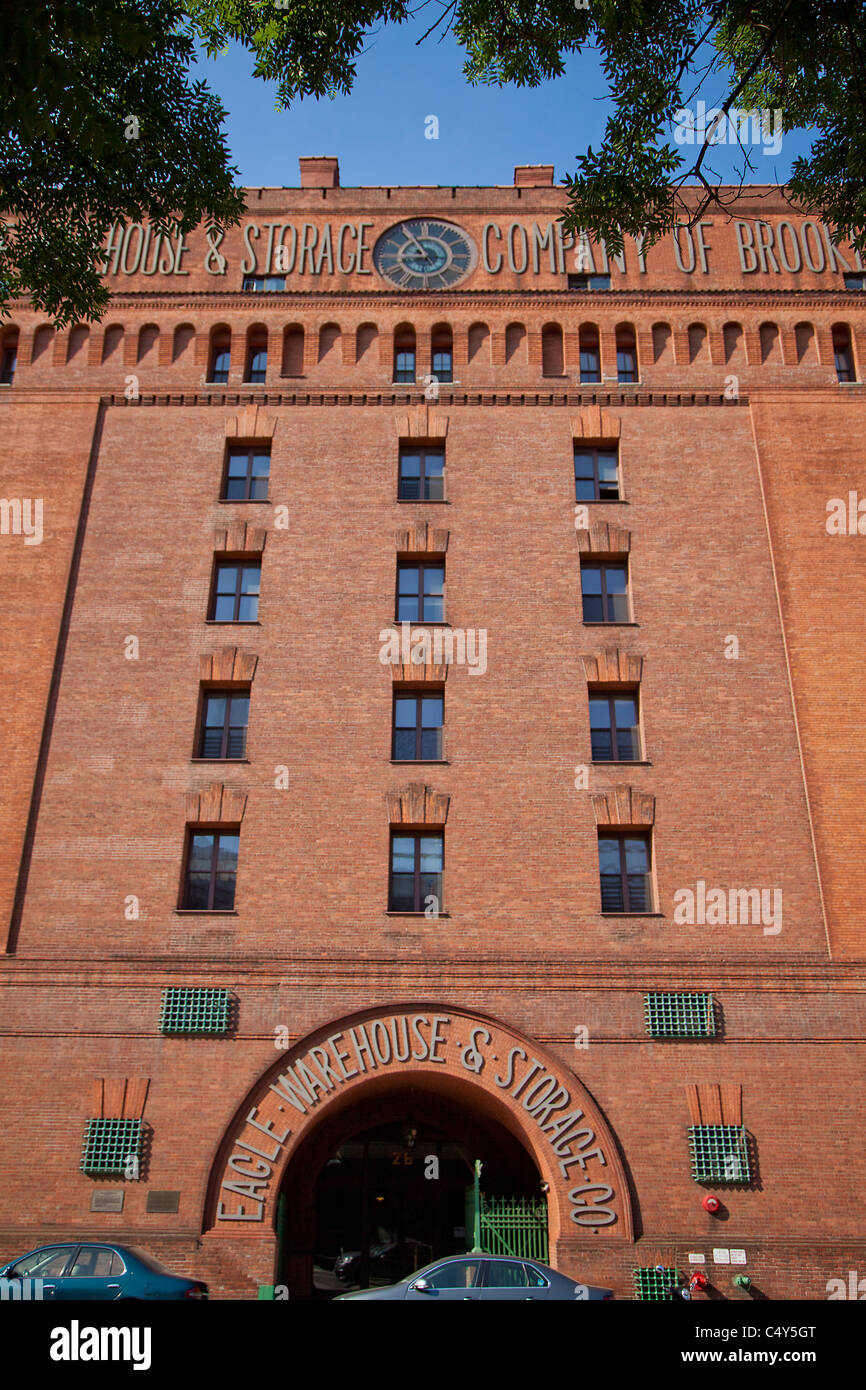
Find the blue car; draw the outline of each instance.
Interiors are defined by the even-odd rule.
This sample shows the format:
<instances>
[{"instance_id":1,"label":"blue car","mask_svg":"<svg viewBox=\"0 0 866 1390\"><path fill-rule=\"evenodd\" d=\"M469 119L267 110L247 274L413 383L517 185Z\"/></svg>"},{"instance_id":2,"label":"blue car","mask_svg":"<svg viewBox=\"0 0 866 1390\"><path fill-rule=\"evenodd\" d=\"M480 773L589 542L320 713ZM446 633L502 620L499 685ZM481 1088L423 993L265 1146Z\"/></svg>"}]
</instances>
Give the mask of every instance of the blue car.
<instances>
[{"instance_id":1,"label":"blue car","mask_svg":"<svg viewBox=\"0 0 866 1390\"><path fill-rule=\"evenodd\" d=\"M125 1301L207 1299L208 1286L200 1281L174 1275L143 1249L98 1242L80 1243L76 1242L43 1246L9 1262L0 1269L0 1297L4 1300L42 1301Z\"/></svg>"}]
</instances>

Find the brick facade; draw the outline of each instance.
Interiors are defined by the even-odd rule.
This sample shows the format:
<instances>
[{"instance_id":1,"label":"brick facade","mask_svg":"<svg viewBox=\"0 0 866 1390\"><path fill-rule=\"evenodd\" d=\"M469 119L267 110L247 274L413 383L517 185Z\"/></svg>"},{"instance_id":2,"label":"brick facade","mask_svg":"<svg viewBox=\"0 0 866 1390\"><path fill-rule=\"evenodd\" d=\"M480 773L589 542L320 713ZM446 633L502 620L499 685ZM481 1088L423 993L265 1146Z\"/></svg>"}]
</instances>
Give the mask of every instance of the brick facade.
<instances>
[{"instance_id":1,"label":"brick facade","mask_svg":"<svg viewBox=\"0 0 866 1390\"><path fill-rule=\"evenodd\" d=\"M445 1053L353 1083L372 1116L394 1116L408 1087L438 1104L467 1106L520 1138L528 1111L462 1061L470 1026L504 1031L577 1097L606 1154L568 1171L568 1185L618 1183L616 1221L593 1229L570 1218L555 1157L521 1139L565 1214L550 1223L557 1267L631 1297L631 1269L705 1253L710 1280L725 1297L740 1297L712 1248L745 1248L754 1288L769 1297L826 1298L826 1281L866 1267L859 1190L866 874L862 840L863 557L866 540L866 447L863 430L866 325L859 298L820 229L767 190L743 191L734 215L692 235L696 264L669 240L640 257L632 241L606 292L567 289L574 247L543 235L561 205L542 165L494 189L342 189L332 160L307 161L301 188L249 190L249 218L214 248L196 231L182 259L155 251L153 274L123 274L120 232L107 257L114 298L104 324L56 335L23 303L11 315L20 342L14 384L1 387L4 498L42 498L42 542L5 530L0 540L6 611L0 910L8 944L2 969L6 1140L0 1162L0 1258L77 1233L142 1243L178 1270L206 1277L215 1296L248 1297L275 1278L275 1217L221 1226L215 1197L249 1100L319 1039L374 1017L439 1014L452 1020ZM372 252L380 233L401 220L430 218L462 226L479 249L477 266L454 288L398 293L376 273ZM485 633L485 663L381 658L394 618L397 561L445 567L445 635ZM740 1097L755 1169L748 1185L698 1185L689 1174L692 1087ZM152 1138L139 1180L95 1182L77 1164L98 1096L134 1097ZM438 918L387 911L389 835L433 827L445 836L444 902ZM240 827L236 907L221 913L179 911L188 826ZM600 911L598 835L631 832L652 837L653 911L630 914ZM430 685L445 692L444 746L435 765L391 762L392 695ZM227 1037L169 1037L158 1030L161 993L169 984L230 988L237 1019ZM588 689L640 689L641 760L592 763ZM194 739L202 689L251 690L246 757L224 763L198 759ZM712 992L719 1022L715 1037L680 1041L646 1036L645 992ZM781 891L782 916L733 924L680 922L676 903L711 889ZM581 621L581 561L628 563L631 620L600 625ZM216 562L261 563L258 620L240 625L208 620ZM274 1169L301 1224L310 1216L317 1134L338 1133L341 1098L313 1097L308 1159ZM620 500L574 504L573 447L619 446ZM444 501L397 501L398 451L413 444L446 451ZM267 502L220 501L227 447L271 450ZM243 291L243 274L273 274L278 238L312 241L318 248L277 294ZM415 334L417 383L394 382L393 351L407 324ZM423 383L446 326L452 338L454 382ZM639 380L616 380L623 325L636 341ZM597 329L602 380L580 383L580 349ZM94 1186L123 1187L123 1213L90 1212ZM856 381L839 382L833 347L847 325ZM245 383L248 347L267 343L266 381ZM180 1192L177 1215L147 1212L148 1190ZM231 343L227 382L211 382L214 344ZM827 504L844 498L848 530L829 532ZM702 1210L706 1191L722 1197L725 1221Z\"/></svg>"}]
</instances>

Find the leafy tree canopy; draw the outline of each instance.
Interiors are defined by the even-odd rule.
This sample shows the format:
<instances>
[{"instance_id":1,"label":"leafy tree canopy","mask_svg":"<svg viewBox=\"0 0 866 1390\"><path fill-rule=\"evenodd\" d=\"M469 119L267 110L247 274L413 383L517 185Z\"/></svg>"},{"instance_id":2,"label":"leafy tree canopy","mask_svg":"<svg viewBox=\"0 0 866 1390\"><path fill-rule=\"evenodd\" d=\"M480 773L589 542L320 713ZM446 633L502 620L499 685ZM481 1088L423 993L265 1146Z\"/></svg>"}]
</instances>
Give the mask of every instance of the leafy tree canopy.
<instances>
[{"instance_id":1,"label":"leafy tree canopy","mask_svg":"<svg viewBox=\"0 0 866 1390\"><path fill-rule=\"evenodd\" d=\"M725 113L766 112L775 132L812 129L811 152L794 160L788 187L793 202L824 217L837 234L866 251L866 4L847 0L549 0L353 0L331 5L312 0L39 0L17 10L4 0L5 41L0 57L0 209L6 241L0 249L0 291L4 300L24 292L61 322L100 316L109 297L95 267L110 222L150 218L161 228L173 220L187 230L204 218L213 226L236 222L242 207L221 128L225 112L204 83L189 78L197 42L214 54L233 39L250 51L254 75L275 82L281 107L301 97L349 93L368 38L383 25L426 21L426 37L451 31L466 53L464 72L469 83L532 87L563 74L568 57L591 49L599 54L612 102L600 147L576 154L576 171L567 177L566 229L587 231L617 251L624 233L645 233L650 245L680 220L693 221L727 198L712 170L713 128L686 144L675 140L673 125L701 99ZM755 175L747 144L742 151L741 178ZM138 138L130 136L129 116L138 120Z\"/></svg>"}]
</instances>

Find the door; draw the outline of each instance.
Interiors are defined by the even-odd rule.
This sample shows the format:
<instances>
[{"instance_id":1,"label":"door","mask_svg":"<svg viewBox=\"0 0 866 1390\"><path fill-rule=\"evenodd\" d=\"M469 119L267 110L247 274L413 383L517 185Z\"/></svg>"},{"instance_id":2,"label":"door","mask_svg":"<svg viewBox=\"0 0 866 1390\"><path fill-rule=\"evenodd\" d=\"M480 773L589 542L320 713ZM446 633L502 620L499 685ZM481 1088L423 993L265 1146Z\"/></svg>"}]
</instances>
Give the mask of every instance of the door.
<instances>
[{"instance_id":1,"label":"door","mask_svg":"<svg viewBox=\"0 0 866 1390\"><path fill-rule=\"evenodd\" d=\"M92 1245L79 1247L73 1260L63 1276L56 1280L55 1299L59 1301L111 1301L119 1298L124 1282L128 1276L121 1256L110 1247Z\"/></svg>"},{"instance_id":2,"label":"door","mask_svg":"<svg viewBox=\"0 0 866 1390\"><path fill-rule=\"evenodd\" d=\"M483 1263L480 1259L467 1258L448 1261L418 1276L427 1283L424 1289L415 1288L411 1282L405 1296L408 1301L478 1301L481 1296L480 1283Z\"/></svg>"},{"instance_id":3,"label":"door","mask_svg":"<svg viewBox=\"0 0 866 1390\"><path fill-rule=\"evenodd\" d=\"M546 1299L550 1288L539 1272L518 1261L495 1260L486 1260L485 1279L481 1294L482 1301L534 1301Z\"/></svg>"},{"instance_id":4,"label":"door","mask_svg":"<svg viewBox=\"0 0 866 1390\"><path fill-rule=\"evenodd\" d=\"M22 1258L11 1267L3 1282L7 1284L8 1292L5 1296L11 1299L36 1300L53 1300L62 1274L76 1249L74 1245L56 1247L45 1247Z\"/></svg>"}]
</instances>

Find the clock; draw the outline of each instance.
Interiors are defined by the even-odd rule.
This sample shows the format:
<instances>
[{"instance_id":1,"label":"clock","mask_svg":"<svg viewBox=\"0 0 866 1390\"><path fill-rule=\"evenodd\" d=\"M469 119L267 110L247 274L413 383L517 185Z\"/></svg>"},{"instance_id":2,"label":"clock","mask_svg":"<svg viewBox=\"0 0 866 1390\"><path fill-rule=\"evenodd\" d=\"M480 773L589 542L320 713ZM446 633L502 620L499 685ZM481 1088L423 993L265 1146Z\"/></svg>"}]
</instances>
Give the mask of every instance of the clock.
<instances>
[{"instance_id":1,"label":"clock","mask_svg":"<svg viewBox=\"0 0 866 1390\"><path fill-rule=\"evenodd\" d=\"M446 221L427 219L415 219L401 222L384 232L376 242L373 253L374 265L381 276L399 289L425 290L450 288L466 277L477 265L477 250L473 241L462 229Z\"/></svg>"}]
</instances>

